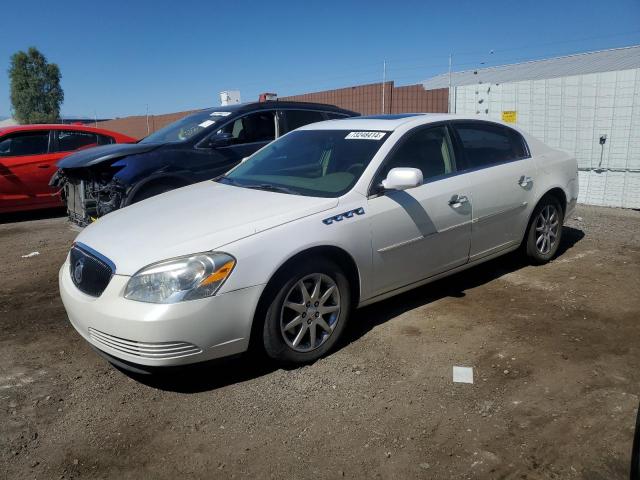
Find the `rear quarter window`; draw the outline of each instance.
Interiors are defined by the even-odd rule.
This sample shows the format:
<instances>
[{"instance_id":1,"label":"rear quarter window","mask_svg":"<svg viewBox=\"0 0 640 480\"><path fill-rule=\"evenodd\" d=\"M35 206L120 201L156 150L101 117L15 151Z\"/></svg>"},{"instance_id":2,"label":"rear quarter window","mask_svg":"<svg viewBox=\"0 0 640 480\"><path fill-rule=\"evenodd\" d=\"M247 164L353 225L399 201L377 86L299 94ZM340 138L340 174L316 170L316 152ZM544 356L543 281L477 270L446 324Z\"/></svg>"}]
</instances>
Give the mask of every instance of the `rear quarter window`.
<instances>
[{"instance_id":1,"label":"rear quarter window","mask_svg":"<svg viewBox=\"0 0 640 480\"><path fill-rule=\"evenodd\" d=\"M106 135L98 134L97 133L98 144L101 145L106 145L116 143L114 138Z\"/></svg>"},{"instance_id":2,"label":"rear quarter window","mask_svg":"<svg viewBox=\"0 0 640 480\"><path fill-rule=\"evenodd\" d=\"M287 121L287 130L291 131L303 126L313 123L319 122L325 120L323 112L307 110L286 110L285 113Z\"/></svg>"},{"instance_id":3,"label":"rear quarter window","mask_svg":"<svg viewBox=\"0 0 640 480\"><path fill-rule=\"evenodd\" d=\"M340 119L349 118L349 116L348 115L334 112L326 112L327 119L331 120L336 119Z\"/></svg>"}]
</instances>

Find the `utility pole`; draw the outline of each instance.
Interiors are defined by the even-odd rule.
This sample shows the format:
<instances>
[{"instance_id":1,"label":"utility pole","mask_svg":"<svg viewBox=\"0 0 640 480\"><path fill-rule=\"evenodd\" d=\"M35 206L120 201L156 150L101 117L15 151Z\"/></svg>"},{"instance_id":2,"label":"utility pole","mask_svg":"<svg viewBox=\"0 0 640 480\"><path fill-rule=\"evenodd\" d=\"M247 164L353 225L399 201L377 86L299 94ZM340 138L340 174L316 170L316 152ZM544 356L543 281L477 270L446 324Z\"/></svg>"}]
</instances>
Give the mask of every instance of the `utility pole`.
<instances>
[{"instance_id":1,"label":"utility pole","mask_svg":"<svg viewBox=\"0 0 640 480\"><path fill-rule=\"evenodd\" d=\"M382 114L385 114L385 99L386 79L386 60L383 60L383 66L382 95Z\"/></svg>"},{"instance_id":2,"label":"utility pole","mask_svg":"<svg viewBox=\"0 0 640 480\"><path fill-rule=\"evenodd\" d=\"M150 133L149 116L149 106L150 105L146 104L146 117L147 135L151 134Z\"/></svg>"},{"instance_id":3,"label":"utility pole","mask_svg":"<svg viewBox=\"0 0 640 480\"><path fill-rule=\"evenodd\" d=\"M452 71L452 55L451 53L449 54L448 67L448 113L452 113L451 108L452 104L451 99L452 92L451 91L452 77L451 79Z\"/></svg>"}]
</instances>

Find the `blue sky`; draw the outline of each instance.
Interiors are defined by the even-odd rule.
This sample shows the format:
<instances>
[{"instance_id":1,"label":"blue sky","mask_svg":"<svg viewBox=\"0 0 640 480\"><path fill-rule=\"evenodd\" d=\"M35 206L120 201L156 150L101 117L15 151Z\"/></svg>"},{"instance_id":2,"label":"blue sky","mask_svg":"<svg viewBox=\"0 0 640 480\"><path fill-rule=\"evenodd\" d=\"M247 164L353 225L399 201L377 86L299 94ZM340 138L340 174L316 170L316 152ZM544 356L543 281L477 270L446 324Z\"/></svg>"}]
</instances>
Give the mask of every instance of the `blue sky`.
<instances>
[{"instance_id":1,"label":"blue sky","mask_svg":"<svg viewBox=\"0 0 640 480\"><path fill-rule=\"evenodd\" d=\"M273 91L283 95L381 81L383 60L388 61L388 79L400 84L411 84L447 70L447 56L452 51L454 70L507 63L584 51L640 44L640 0L473 1L361 2L335 1L272 1L264 4L239 0L231 2L197 1L111 1L107 2L33 0L3 3L0 24L0 117L10 113L8 71L10 54L34 45L61 68L65 98L62 114L107 117L143 114L147 109L156 114L217 105L219 90L240 89L244 101L255 99L261 91Z\"/></svg>"}]
</instances>

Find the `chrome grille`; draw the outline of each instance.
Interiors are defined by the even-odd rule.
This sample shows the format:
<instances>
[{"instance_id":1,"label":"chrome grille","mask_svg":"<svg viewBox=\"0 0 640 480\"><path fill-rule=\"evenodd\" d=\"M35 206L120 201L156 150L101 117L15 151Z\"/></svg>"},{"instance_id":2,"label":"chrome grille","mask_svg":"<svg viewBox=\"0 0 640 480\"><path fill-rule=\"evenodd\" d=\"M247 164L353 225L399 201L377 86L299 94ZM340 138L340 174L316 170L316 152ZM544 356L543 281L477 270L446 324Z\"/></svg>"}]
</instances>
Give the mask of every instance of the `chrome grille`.
<instances>
[{"instance_id":1,"label":"chrome grille","mask_svg":"<svg viewBox=\"0 0 640 480\"><path fill-rule=\"evenodd\" d=\"M127 354L149 359L174 359L203 352L200 348L190 343L181 341L167 342L140 342L128 340L113 336L89 327L89 336L96 343Z\"/></svg>"},{"instance_id":2,"label":"chrome grille","mask_svg":"<svg viewBox=\"0 0 640 480\"><path fill-rule=\"evenodd\" d=\"M74 244L70 251L70 274L73 282L78 289L89 296L99 297L106 288L110 281L115 271L115 265L110 261L96 252L89 251L88 247L78 244Z\"/></svg>"}]
</instances>

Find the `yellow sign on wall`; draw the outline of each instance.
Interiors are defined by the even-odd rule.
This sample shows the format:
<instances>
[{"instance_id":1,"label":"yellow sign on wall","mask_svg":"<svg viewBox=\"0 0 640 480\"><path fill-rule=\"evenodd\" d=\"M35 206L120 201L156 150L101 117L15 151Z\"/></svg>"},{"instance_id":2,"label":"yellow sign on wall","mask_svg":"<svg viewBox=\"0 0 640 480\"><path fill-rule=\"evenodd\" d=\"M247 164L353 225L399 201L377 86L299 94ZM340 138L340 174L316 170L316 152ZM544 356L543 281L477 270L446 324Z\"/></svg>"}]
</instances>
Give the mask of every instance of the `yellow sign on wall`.
<instances>
[{"instance_id":1,"label":"yellow sign on wall","mask_svg":"<svg viewBox=\"0 0 640 480\"><path fill-rule=\"evenodd\" d=\"M502 111L502 121L506 122L507 123L516 123L517 119L517 112L515 111Z\"/></svg>"}]
</instances>

